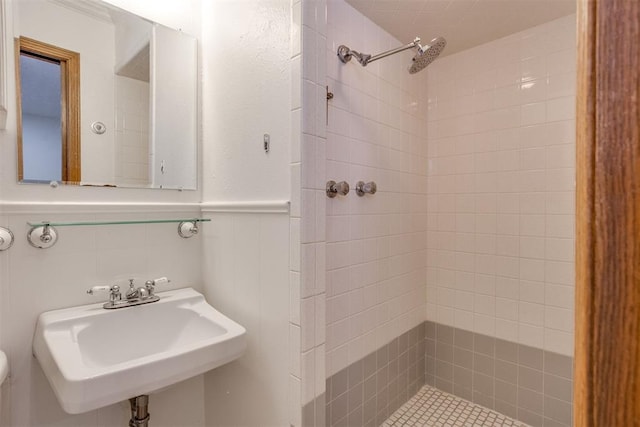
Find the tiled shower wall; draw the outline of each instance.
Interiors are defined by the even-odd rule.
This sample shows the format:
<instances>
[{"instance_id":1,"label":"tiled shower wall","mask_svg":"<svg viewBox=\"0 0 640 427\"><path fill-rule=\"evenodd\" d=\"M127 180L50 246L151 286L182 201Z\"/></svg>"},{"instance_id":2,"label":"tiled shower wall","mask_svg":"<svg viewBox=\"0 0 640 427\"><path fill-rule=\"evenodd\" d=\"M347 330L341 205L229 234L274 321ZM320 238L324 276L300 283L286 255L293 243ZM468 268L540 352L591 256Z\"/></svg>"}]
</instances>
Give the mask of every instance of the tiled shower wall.
<instances>
[{"instance_id":1,"label":"tiled shower wall","mask_svg":"<svg viewBox=\"0 0 640 427\"><path fill-rule=\"evenodd\" d=\"M326 44L326 4L324 0L293 0L292 5L292 42L291 47L292 69L292 139L291 148L290 277L290 339L291 343L290 364L290 382L292 401L290 419L292 425L325 426L325 327L326 281L325 256L326 224L325 205L326 89L326 75L325 58L322 53Z\"/></svg>"},{"instance_id":2,"label":"tiled shower wall","mask_svg":"<svg viewBox=\"0 0 640 427\"><path fill-rule=\"evenodd\" d=\"M421 382L422 374L411 376L411 365L401 364L394 342L422 327L425 331L425 381L535 425L569 425L571 421L571 391L573 291L573 259L575 84L575 16L566 17L434 62L425 73L410 77L405 71L410 56L397 55L361 68L357 63L341 64L334 55L340 43L363 52L379 52L400 44L345 3L339 0L328 2L327 49L327 83L334 96L329 103L326 150L326 179L350 182L375 180L380 192L362 199L352 194L327 201L326 249L327 277L327 391L327 425L374 425L402 399L399 381L408 386ZM414 347L405 348L407 356L422 346L419 335ZM431 320L421 327L423 316ZM368 375L359 371L366 365Z\"/></svg>"},{"instance_id":3,"label":"tiled shower wall","mask_svg":"<svg viewBox=\"0 0 640 427\"><path fill-rule=\"evenodd\" d=\"M575 116L575 80L576 72L575 15L571 15L439 60L428 67L428 161L429 165L427 314L428 320L493 337L570 356L573 352Z\"/></svg>"},{"instance_id":4,"label":"tiled shower wall","mask_svg":"<svg viewBox=\"0 0 640 427\"><path fill-rule=\"evenodd\" d=\"M409 75L406 69L412 58L408 52L363 67L355 60L343 65L336 56L337 46L344 44L355 50L376 53L402 44L342 0L329 0L327 4L327 85L334 96L328 103L326 159L326 180L348 181L352 189L348 195L325 200L326 206L327 333L326 340L326 364L328 377L357 362L423 322L425 314L426 256L426 142L421 131L425 110L420 109L419 97L425 93L415 89L424 87L425 76ZM375 195L357 196L354 190L357 181L376 181L378 190Z\"/></svg>"},{"instance_id":5,"label":"tiled shower wall","mask_svg":"<svg viewBox=\"0 0 640 427\"><path fill-rule=\"evenodd\" d=\"M116 155L115 170L115 181L117 185L148 186L150 182L149 161L149 123L150 107L149 82L142 81L116 75L115 80L116 115L115 134Z\"/></svg>"}]
</instances>

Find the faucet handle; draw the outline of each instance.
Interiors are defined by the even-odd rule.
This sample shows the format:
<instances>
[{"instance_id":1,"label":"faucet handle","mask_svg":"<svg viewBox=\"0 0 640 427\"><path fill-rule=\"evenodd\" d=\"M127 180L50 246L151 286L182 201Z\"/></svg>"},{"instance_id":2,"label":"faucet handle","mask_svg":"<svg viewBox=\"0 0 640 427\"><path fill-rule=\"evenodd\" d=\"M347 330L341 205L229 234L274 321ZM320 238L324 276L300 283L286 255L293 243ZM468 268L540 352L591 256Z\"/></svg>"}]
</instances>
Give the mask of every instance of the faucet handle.
<instances>
[{"instance_id":1,"label":"faucet handle","mask_svg":"<svg viewBox=\"0 0 640 427\"><path fill-rule=\"evenodd\" d=\"M167 277L162 277L152 280L148 280L145 282L145 286L148 292L149 292L149 296L153 296L156 284L157 285L162 285L167 284L171 282Z\"/></svg>"},{"instance_id":2,"label":"faucet handle","mask_svg":"<svg viewBox=\"0 0 640 427\"><path fill-rule=\"evenodd\" d=\"M111 291L111 286L105 285L101 286L95 286L87 290L86 293L92 295L96 292L103 291Z\"/></svg>"},{"instance_id":3,"label":"faucet handle","mask_svg":"<svg viewBox=\"0 0 640 427\"><path fill-rule=\"evenodd\" d=\"M120 287L117 285L110 286L106 285L100 286L95 286L87 290L87 294L93 295L95 292L102 291L109 291L109 299L112 303L121 299Z\"/></svg>"}]
</instances>

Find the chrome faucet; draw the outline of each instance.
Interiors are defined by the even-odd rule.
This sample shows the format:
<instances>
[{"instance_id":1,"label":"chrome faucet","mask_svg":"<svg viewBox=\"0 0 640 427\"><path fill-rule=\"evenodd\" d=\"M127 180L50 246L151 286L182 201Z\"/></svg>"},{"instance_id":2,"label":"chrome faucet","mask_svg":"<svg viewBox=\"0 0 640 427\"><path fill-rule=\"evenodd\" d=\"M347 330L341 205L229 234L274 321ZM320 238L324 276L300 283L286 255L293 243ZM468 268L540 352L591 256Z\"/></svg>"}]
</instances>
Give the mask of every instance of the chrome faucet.
<instances>
[{"instance_id":1,"label":"chrome faucet","mask_svg":"<svg viewBox=\"0 0 640 427\"><path fill-rule=\"evenodd\" d=\"M86 292L92 295L98 291L109 291L109 301L102 306L106 309L115 309L150 303L158 301L161 298L155 294L155 286L161 284L166 284L171 282L165 276L154 280L147 280L144 286L136 288L134 284L134 279L129 279L129 288L125 294L125 298L123 300L119 285L109 286L94 286Z\"/></svg>"}]
</instances>

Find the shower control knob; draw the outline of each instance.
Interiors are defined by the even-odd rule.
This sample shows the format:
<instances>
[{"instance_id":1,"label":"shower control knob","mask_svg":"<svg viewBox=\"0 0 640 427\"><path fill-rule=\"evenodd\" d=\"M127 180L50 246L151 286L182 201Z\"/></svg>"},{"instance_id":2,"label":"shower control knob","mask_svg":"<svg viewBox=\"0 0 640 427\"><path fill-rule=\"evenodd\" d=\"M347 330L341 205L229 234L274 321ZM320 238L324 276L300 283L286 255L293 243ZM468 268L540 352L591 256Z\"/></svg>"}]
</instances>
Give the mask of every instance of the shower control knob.
<instances>
[{"instance_id":1,"label":"shower control knob","mask_svg":"<svg viewBox=\"0 0 640 427\"><path fill-rule=\"evenodd\" d=\"M361 197L362 197L366 194L375 194L377 191L377 187L376 183L372 181L367 183L365 183L362 181L358 181L356 185L356 194Z\"/></svg>"},{"instance_id":2,"label":"shower control knob","mask_svg":"<svg viewBox=\"0 0 640 427\"><path fill-rule=\"evenodd\" d=\"M329 198L334 198L338 195L343 195L341 196L347 195L350 189L349 185L346 181L342 181L338 183L332 180L327 182L326 189L326 193Z\"/></svg>"}]
</instances>

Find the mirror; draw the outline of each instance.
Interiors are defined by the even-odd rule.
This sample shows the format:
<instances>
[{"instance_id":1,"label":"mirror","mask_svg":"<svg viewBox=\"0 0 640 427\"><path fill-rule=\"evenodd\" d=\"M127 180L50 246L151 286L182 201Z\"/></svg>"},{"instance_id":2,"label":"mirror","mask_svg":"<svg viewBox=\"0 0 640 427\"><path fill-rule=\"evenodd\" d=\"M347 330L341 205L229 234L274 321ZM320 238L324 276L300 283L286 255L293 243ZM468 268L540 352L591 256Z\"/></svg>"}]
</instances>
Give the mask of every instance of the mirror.
<instances>
[{"instance_id":1,"label":"mirror","mask_svg":"<svg viewBox=\"0 0 640 427\"><path fill-rule=\"evenodd\" d=\"M18 103L18 182L49 184L53 181L84 186L98 186L179 189L195 189L197 185L197 38L145 19L99 0L39 0L15 2L17 99Z\"/></svg>"}]
</instances>

